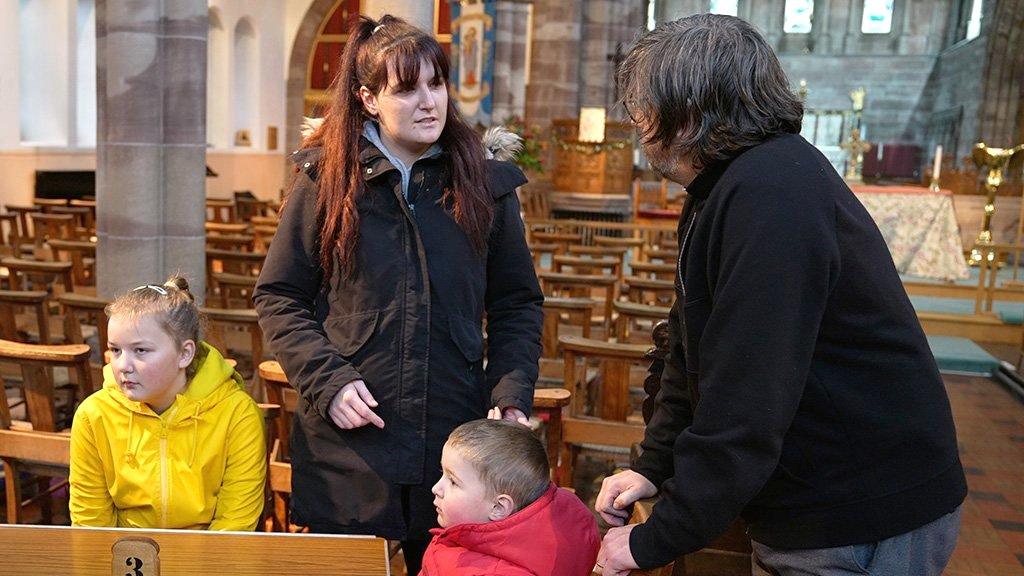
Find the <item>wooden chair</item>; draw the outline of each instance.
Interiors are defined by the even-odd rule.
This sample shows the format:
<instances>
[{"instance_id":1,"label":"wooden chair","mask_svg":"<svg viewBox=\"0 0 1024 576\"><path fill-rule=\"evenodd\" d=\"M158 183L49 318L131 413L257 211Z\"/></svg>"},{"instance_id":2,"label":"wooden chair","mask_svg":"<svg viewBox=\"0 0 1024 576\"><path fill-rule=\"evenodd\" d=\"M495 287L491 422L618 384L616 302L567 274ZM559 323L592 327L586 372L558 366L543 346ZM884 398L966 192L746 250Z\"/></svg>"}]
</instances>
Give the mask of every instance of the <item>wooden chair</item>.
<instances>
[{"instance_id":1,"label":"wooden chair","mask_svg":"<svg viewBox=\"0 0 1024 576\"><path fill-rule=\"evenodd\" d=\"M583 236L578 233L536 230L530 234L530 243L545 244L555 244L560 246L560 253L567 252L569 245L582 243Z\"/></svg>"},{"instance_id":2,"label":"wooden chair","mask_svg":"<svg viewBox=\"0 0 1024 576\"><path fill-rule=\"evenodd\" d=\"M269 248L271 242L276 234L278 227L277 225L258 225L254 224L252 227L253 243L253 251L266 252Z\"/></svg>"},{"instance_id":3,"label":"wooden chair","mask_svg":"<svg viewBox=\"0 0 1024 576\"><path fill-rule=\"evenodd\" d=\"M60 346L34 345L0 340L0 361L20 364L28 422L14 422L6 400L0 403L0 457L3 461L6 481L7 523L16 524L20 521L23 504L19 479L21 472L30 472L41 475L66 477L69 453L62 448L61 440L53 439L62 421L55 412L55 383L52 377L54 367L66 367L76 383L77 393L69 408L72 413L77 402L94 392L89 366L90 347L79 344ZM49 506L45 505L44 509L44 521L48 521ZM0 386L6 385L0 375ZM44 497L48 494L45 488L41 493ZM20 434L12 433L19 429Z\"/></svg>"},{"instance_id":4,"label":"wooden chair","mask_svg":"<svg viewBox=\"0 0 1024 576\"><path fill-rule=\"evenodd\" d=\"M657 263L637 261L629 263L632 275L641 278L646 278L671 281L675 280L676 268L675 263Z\"/></svg>"},{"instance_id":5,"label":"wooden chair","mask_svg":"<svg viewBox=\"0 0 1024 576\"><path fill-rule=\"evenodd\" d=\"M206 198L206 220L210 222L231 223L237 221L236 216L234 200L226 199L216 199Z\"/></svg>"},{"instance_id":6,"label":"wooden chair","mask_svg":"<svg viewBox=\"0 0 1024 576\"><path fill-rule=\"evenodd\" d=\"M11 213L0 214L0 257L16 256L21 243L19 232L18 215Z\"/></svg>"},{"instance_id":7,"label":"wooden chair","mask_svg":"<svg viewBox=\"0 0 1024 576\"><path fill-rule=\"evenodd\" d=\"M53 296L74 291L74 285L71 262L53 262L29 260L14 258L2 258L0 262L0 266L8 269L12 290L29 290L37 287L43 287Z\"/></svg>"},{"instance_id":8,"label":"wooden chair","mask_svg":"<svg viewBox=\"0 0 1024 576\"><path fill-rule=\"evenodd\" d=\"M612 275L618 278L622 278L622 261L614 257L591 257L563 254L552 257L552 271L557 273L590 274Z\"/></svg>"},{"instance_id":9,"label":"wooden chair","mask_svg":"<svg viewBox=\"0 0 1024 576\"><path fill-rule=\"evenodd\" d=\"M94 209L88 207L74 206L59 206L51 209L50 213L57 215L69 215L73 217L72 226L72 237L83 240L87 240L95 234L95 230Z\"/></svg>"},{"instance_id":10,"label":"wooden chair","mask_svg":"<svg viewBox=\"0 0 1024 576\"><path fill-rule=\"evenodd\" d=\"M214 289L219 295L219 301L222 309L249 309L253 308L252 295L258 278L250 275L222 272L212 274L212 282Z\"/></svg>"},{"instance_id":11,"label":"wooden chair","mask_svg":"<svg viewBox=\"0 0 1024 576\"><path fill-rule=\"evenodd\" d=\"M55 343L51 333L51 319L48 292L42 291L0 290L0 338L7 340L29 343L33 340L31 332L27 329L19 330L18 323L18 316L25 309L31 310L36 322L36 343L43 344L51 344Z\"/></svg>"},{"instance_id":12,"label":"wooden chair","mask_svg":"<svg viewBox=\"0 0 1024 576\"><path fill-rule=\"evenodd\" d=\"M111 301L101 298L75 293L61 295L58 299L64 310L64 331L65 341L70 344L88 343L82 326L95 328L96 334L96 344L93 357L99 360L90 363L93 374L94 382L102 382L103 376L104 355L108 348L108 318L105 312L105 308Z\"/></svg>"},{"instance_id":13,"label":"wooden chair","mask_svg":"<svg viewBox=\"0 0 1024 576\"><path fill-rule=\"evenodd\" d=\"M56 261L72 262L72 275L75 286L79 287L86 286L95 286L96 243L90 241L50 239L47 243L53 253Z\"/></svg>"},{"instance_id":14,"label":"wooden chair","mask_svg":"<svg viewBox=\"0 0 1024 576\"><path fill-rule=\"evenodd\" d=\"M236 192L234 194L234 199L236 210L236 218L241 222L251 222L252 217L263 217L267 216L269 209L267 201L261 200L251 196L251 193L247 191Z\"/></svg>"},{"instance_id":15,"label":"wooden chair","mask_svg":"<svg viewBox=\"0 0 1024 576\"><path fill-rule=\"evenodd\" d=\"M543 269L542 264L543 256L549 255L549 263L552 258L561 252L562 248L561 244L551 243L529 243L528 247L533 258L535 270L539 271Z\"/></svg>"},{"instance_id":16,"label":"wooden chair","mask_svg":"<svg viewBox=\"0 0 1024 576\"><path fill-rule=\"evenodd\" d=\"M670 305L675 297L675 285L673 280L660 280L627 276L623 281L622 291L628 301L641 304L660 306Z\"/></svg>"},{"instance_id":17,"label":"wooden chair","mask_svg":"<svg viewBox=\"0 0 1024 576\"><path fill-rule=\"evenodd\" d=\"M28 239L32 237L31 229L28 215L34 212L38 212L38 208L34 206L29 206L6 204L4 206L6 213L16 215L18 224L18 236L23 239Z\"/></svg>"},{"instance_id":18,"label":"wooden chair","mask_svg":"<svg viewBox=\"0 0 1024 576\"><path fill-rule=\"evenodd\" d=\"M630 302L618 301L614 303L614 308L617 314L615 335L618 342L626 343L630 342L635 323L639 320L651 321L651 328L660 321L668 319L671 311L671 307L657 306L652 306ZM643 332L643 342L650 342L650 330Z\"/></svg>"},{"instance_id":19,"label":"wooden chair","mask_svg":"<svg viewBox=\"0 0 1024 576\"><path fill-rule=\"evenodd\" d=\"M580 327L580 335L586 338L590 338L593 308L596 302L588 298L566 298L546 297L543 304L544 316L542 339L542 357L551 359L560 358L561 353L558 347L558 341L563 314L575 325Z\"/></svg>"},{"instance_id":20,"label":"wooden chair","mask_svg":"<svg viewBox=\"0 0 1024 576\"><path fill-rule=\"evenodd\" d=\"M230 250L242 252L249 252L253 251L254 236L250 234L225 234L223 235L208 235L206 238L206 245L208 249L215 249Z\"/></svg>"},{"instance_id":21,"label":"wooden chair","mask_svg":"<svg viewBox=\"0 0 1024 576\"><path fill-rule=\"evenodd\" d=\"M237 235L247 233L249 225L245 223L235 223L231 222L227 223L223 222L208 222L205 223L205 229L208 235L210 234L221 235Z\"/></svg>"},{"instance_id":22,"label":"wooden chair","mask_svg":"<svg viewBox=\"0 0 1024 576\"><path fill-rule=\"evenodd\" d=\"M264 349L263 334L258 323L258 317L254 309L234 310L211 308L200 309L210 322L206 337L207 341L227 356L231 350L230 357L239 359L237 352L245 351L251 356L251 367L249 378L248 391L259 403L266 399L265 391L258 374L258 367L263 360ZM237 338L232 338L240 333L248 333L248 351L236 345ZM270 401L270 403L284 406L281 402Z\"/></svg>"},{"instance_id":23,"label":"wooden chair","mask_svg":"<svg viewBox=\"0 0 1024 576\"><path fill-rule=\"evenodd\" d=\"M611 325L613 308L612 303L617 299L618 291L618 278L610 275L584 275L549 272L544 271L538 274L541 281L545 296L558 297L582 297L591 298L592 291L597 290L603 291L602 305L603 316L602 321L607 333Z\"/></svg>"},{"instance_id":24,"label":"wooden chair","mask_svg":"<svg viewBox=\"0 0 1024 576\"><path fill-rule=\"evenodd\" d=\"M678 250L674 250L670 248L651 248L645 251L645 259L649 262L656 262L656 261L669 264L675 264L679 255Z\"/></svg>"},{"instance_id":25,"label":"wooden chair","mask_svg":"<svg viewBox=\"0 0 1024 576\"><path fill-rule=\"evenodd\" d=\"M47 240L55 239L68 240L73 239L74 220L73 216L65 214L51 214L38 212L34 212L29 215L32 221L33 227L33 234L32 238L34 247L37 252L43 250Z\"/></svg>"},{"instance_id":26,"label":"wooden chair","mask_svg":"<svg viewBox=\"0 0 1024 576\"><path fill-rule=\"evenodd\" d=\"M633 366L648 362L647 354L651 346L639 344L621 344L572 336L563 336L558 340L564 356L564 385L571 393L572 401L569 406L569 416L563 420L563 446L560 463L559 478L564 484L571 484L579 450L583 444L612 447L627 451L643 439L643 424L626 422L630 411L630 374ZM588 381L588 365L594 362L599 364L599 387Z\"/></svg>"}]
</instances>

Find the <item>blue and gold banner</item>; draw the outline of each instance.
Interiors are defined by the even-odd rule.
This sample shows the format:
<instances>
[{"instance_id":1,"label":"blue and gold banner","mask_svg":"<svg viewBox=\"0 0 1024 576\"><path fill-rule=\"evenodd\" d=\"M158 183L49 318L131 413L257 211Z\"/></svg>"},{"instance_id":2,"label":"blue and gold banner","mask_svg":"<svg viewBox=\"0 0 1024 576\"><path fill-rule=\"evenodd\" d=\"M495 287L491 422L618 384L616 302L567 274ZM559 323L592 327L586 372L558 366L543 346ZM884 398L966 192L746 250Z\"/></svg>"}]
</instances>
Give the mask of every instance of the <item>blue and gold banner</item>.
<instances>
[{"instance_id":1,"label":"blue and gold banner","mask_svg":"<svg viewBox=\"0 0 1024 576\"><path fill-rule=\"evenodd\" d=\"M469 123L490 126L493 98L492 91L493 85L496 7L496 2L489 0L451 0L451 15L452 47L451 51L452 73L452 93L462 113Z\"/></svg>"}]
</instances>

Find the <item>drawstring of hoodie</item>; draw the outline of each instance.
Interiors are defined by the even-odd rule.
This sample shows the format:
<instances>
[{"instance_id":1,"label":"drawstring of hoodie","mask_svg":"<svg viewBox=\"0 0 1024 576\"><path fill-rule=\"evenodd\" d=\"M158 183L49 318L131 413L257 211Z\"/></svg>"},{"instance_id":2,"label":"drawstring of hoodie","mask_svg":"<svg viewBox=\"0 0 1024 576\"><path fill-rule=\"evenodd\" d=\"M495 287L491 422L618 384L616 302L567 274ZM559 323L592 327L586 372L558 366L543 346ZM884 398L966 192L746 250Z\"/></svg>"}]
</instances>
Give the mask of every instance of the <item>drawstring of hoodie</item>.
<instances>
[{"instance_id":1,"label":"drawstring of hoodie","mask_svg":"<svg viewBox=\"0 0 1024 576\"><path fill-rule=\"evenodd\" d=\"M126 445L126 451L124 457L126 462L131 465L134 465L136 461L135 455L135 451L137 447L133 448L132 445L132 437L134 421L134 410L129 410L129 416L128 435Z\"/></svg>"},{"instance_id":2,"label":"drawstring of hoodie","mask_svg":"<svg viewBox=\"0 0 1024 576\"><path fill-rule=\"evenodd\" d=\"M193 465L197 449L199 414L203 402L197 402L194 413L192 418L193 428L191 451L188 464L190 469Z\"/></svg>"}]
</instances>

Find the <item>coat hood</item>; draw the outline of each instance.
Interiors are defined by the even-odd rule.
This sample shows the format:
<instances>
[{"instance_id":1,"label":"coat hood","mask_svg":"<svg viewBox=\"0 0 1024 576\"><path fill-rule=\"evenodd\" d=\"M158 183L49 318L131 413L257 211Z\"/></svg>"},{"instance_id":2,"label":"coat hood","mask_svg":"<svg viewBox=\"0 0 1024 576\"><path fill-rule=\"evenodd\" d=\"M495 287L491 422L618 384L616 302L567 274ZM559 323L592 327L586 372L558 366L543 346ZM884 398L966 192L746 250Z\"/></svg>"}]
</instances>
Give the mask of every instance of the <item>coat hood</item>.
<instances>
[{"instance_id":1,"label":"coat hood","mask_svg":"<svg viewBox=\"0 0 1024 576\"><path fill-rule=\"evenodd\" d=\"M203 414L210 411L220 402L237 390L245 390L244 379L227 361L217 349L201 341L199 366L196 372L182 393L178 394L174 402L165 414L170 425L175 426L188 421L196 428ZM134 401L125 396L116 382L111 365L107 364L103 369L104 382L102 392L108 395L109 399L127 408L129 412L128 433L128 446L124 457L130 461L135 457L142 434L134 434L136 417L161 418L149 406L142 402ZM194 430L190 462L194 460L197 448L198 436Z\"/></svg>"},{"instance_id":2,"label":"coat hood","mask_svg":"<svg viewBox=\"0 0 1024 576\"><path fill-rule=\"evenodd\" d=\"M462 576L492 574L533 574L541 576L588 576L593 569L600 543L596 519L575 494L552 484L538 500L502 521L478 524L464 524L430 531L435 535L424 557L422 576Z\"/></svg>"}]
</instances>

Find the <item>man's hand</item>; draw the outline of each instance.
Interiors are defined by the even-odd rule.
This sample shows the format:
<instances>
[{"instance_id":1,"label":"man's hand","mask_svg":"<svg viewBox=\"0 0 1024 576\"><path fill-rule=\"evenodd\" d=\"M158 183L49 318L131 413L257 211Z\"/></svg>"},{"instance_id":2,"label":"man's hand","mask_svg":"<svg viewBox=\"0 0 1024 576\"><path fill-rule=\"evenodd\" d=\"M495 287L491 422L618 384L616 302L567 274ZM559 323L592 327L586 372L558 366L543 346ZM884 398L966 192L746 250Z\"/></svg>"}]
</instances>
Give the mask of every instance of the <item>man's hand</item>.
<instances>
[{"instance_id":1,"label":"man's hand","mask_svg":"<svg viewBox=\"0 0 1024 576\"><path fill-rule=\"evenodd\" d=\"M603 576L613 576L628 575L632 569L638 569L638 566L634 560L629 547L630 533L637 525L632 524L624 527L611 528L604 537L597 559L597 567Z\"/></svg>"},{"instance_id":2,"label":"man's hand","mask_svg":"<svg viewBox=\"0 0 1024 576\"><path fill-rule=\"evenodd\" d=\"M657 492L657 488L652 482L642 475L631 470L627 470L605 478L595 504L595 509L610 526L623 526L628 520L631 513L630 506L638 500L654 496Z\"/></svg>"},{"instance_id":3,"label":"man's hand","mask_svg":"<svg viewBox=\"0 0 1024 576\"><path fill-rule=\"evenodd\" d=\"M377 407L378 403L369 392L363 380L355 380L347 384L338 391L332 400L329 407L329 414L332 420L341 429L352 429L371 424L380 428L384 427L384 421L370 409Z\"/></svg>"},{"instance_id":4,"label":"man's hand","mask_svg":"<svg viewBox=\"0 0 1024 576\"><path fill-rule=\"evenodd\" d=\"M501 420L501 419L519 423L525 426L529 426L529 420L523 412L517 408L513 407L507 407L503 411L496 406L488 410L487 418L490 419Z\"/></svg>"}]
</instances>

